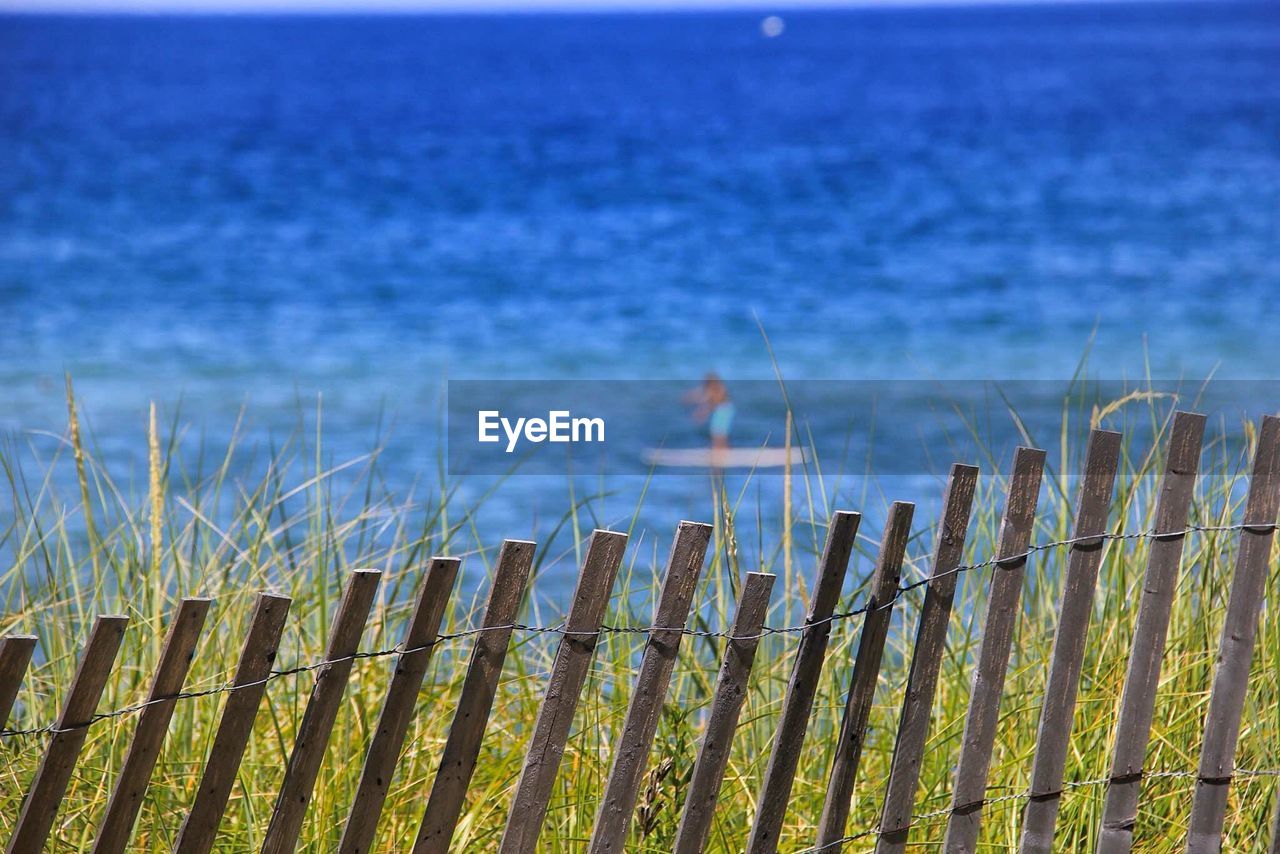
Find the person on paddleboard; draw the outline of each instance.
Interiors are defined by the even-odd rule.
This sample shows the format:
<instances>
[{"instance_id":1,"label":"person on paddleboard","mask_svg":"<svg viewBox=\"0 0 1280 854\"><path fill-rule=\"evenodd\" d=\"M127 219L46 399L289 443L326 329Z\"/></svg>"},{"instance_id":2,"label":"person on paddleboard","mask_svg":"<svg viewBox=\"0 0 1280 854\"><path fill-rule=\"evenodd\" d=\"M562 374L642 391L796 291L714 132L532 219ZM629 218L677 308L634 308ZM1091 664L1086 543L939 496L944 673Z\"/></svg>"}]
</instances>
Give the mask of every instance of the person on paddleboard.
<instances>
[{"instance_id":1,"label":"person on paddleboard","mask_svg":"<svg viewBox=\"0 0 1280 854\"><path fill-rule=\"evenodd\" d=\"M686 402L694 406L693 417L698 424L706 423L713 450L722 450L730 448L729 435L735 412L734 406L731 400L725 384L716 373L712 372L706 375L700 387L692 390L686 396Z\"/></svg>"}]
</instances>

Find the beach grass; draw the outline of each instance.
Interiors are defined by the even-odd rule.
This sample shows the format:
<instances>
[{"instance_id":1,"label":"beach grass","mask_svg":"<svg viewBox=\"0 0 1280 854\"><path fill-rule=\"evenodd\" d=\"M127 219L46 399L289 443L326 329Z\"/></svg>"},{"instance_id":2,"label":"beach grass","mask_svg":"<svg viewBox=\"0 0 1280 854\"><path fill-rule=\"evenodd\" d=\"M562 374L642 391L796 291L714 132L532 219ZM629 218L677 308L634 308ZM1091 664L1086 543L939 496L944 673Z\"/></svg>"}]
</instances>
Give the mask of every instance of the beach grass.
<instances>
[{"instance_id":1,"label":"beach grass","mask_svg":"<svg viewBox=\"0 0 1280 854\"><path fill-rule=\"evenodd\" d=\"M9 510L1 523L0 632L38 634L38 654L8 726L19 730L53 722L94 614L125 613L132 621L99 711L143 700L169 617L183 595L216 599L187 682L188 691L217 687L230 679L257 592L268 589L294 598L277 667L320 661L336 601L350 569L373 566L385 575L361 649L382 650L398 644L426 557L436 553L462 556L462 579L446 614L443 632L477 625L499 541L477 542L474 505L463 507L447 478L423 494L395 495L386 488L375 455L334 463L327 459L321 430L272 446L235 438L214 454L183 449L181 431L151 415L138 437L145 473L122 482L94 448L68 384L69 424L52 436L10 438L0 453ZM868 491L854 507L817 463L796 471L782 519L765 517L748 489L708 478L703 519L714 524L714 538L696 601L703 627L727 629L743 572L777 572L770 625L801 621L828 515L834 509L866 510L841 609L861 603L880 533L870 522L896 496ZM1194 771L1239 533L1223 530L1188 537L1156 707L1148 770ZM1066 771L1068 782L1105 779L1149 540L1110 541L1102 562ZM577 713L541 839L546 850L581 851L589 837L627 702L641 635L604 635ZM1087 427L1142 421L1159 437L1154 448L1125 443L1111 529L1150 529L1169 420L1161 401L1134 399L1085 411L1065 407L1058 434L1033 437L1051 452L1032 542L1043 543L1070 537L1075 472ZM496 849L555 648L551 635L516 633L453 849L471 851ZM1030 562L991 768L990 798L1018 794L1027 786L1067 549L1050 549ZM670 850L724 640L685 637L627 848L658 853ZM750 823L791 666L796 634L762 640L718 807L709 850L740 851ZM416 831L461 686L471 641L442 644L433 659L378 831L378 850L403 850ZM260 845L314 676L305 672L270 682L222 827L218 850L247 851ZM917 798L918 815L947 807L980 636L989 569L961 575ZM300 851L335 851L394 658L357 660L306 818ZM135 851L170 851L208 754L225 694L179 701L134 834ZM860 626L856 619L836 623L784 829L783 851L812 845ZM897 606L850 818L850 831L873 828L877 820L923 590L906 594ZM125 715L92 725L55 828L55 851L88 849L125 755L137 716ZM1280 582L1272 559L1237 760L1241 768L1280 768ZM607 623L646 626L672 531L640 531L634 514L610 522L632 534ZM1239 522L1250 456L1210 431L1191 513L1193 525ZM1145 782L1136 833L1141 851L1176 851L1182 842L1195 780L1172 776ZM1249 776L1233 782L1224 850L1262 850L1279 777ZM583 552L595 495L566 490L564 519L538 548L532 587L549 572L572 573ZM0 742L0 831L12 828L46 737L29 734ZM1096 783L1066 789L1056 838L1063 851L1093 849L1106 787ZM966 548L966 559L978 562L993 554L1007 482L998 473L981 479ZM987 807L981 841L991 851L1017 844L1022 800L1010 797ZM936 534L931 512L918 512L903 581L926 577ZM568 600L531 596L521 618L531 624L554 625ZM922 850L939 847L946 818L922 821L911 836ZM1009 461L970 460L996 470Z\"/></svg>"}]
</instances>

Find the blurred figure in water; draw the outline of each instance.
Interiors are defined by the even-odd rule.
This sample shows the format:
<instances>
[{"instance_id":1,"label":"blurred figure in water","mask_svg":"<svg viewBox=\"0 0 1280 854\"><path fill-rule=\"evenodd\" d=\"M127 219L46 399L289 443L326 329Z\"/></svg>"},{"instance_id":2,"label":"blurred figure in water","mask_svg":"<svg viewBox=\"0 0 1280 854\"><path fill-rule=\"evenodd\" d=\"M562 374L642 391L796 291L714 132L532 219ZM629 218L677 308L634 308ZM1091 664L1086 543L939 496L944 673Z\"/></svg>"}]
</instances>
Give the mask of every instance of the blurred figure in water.
<instances>
[{"instance_id":1,"label":"blurred figure in water","mask_svg":"<svg viewBox=\"0 0 1280 854\"><path fill-rule=\"evenodd\" d=\"M725 384L716 373L710 372L705 377L700 387L692 390L684 396L686 403L694 407L693 417L698 424L706 423L713 450L729 449L729 434L735 411Z\"/></svg>"}]
</instances>

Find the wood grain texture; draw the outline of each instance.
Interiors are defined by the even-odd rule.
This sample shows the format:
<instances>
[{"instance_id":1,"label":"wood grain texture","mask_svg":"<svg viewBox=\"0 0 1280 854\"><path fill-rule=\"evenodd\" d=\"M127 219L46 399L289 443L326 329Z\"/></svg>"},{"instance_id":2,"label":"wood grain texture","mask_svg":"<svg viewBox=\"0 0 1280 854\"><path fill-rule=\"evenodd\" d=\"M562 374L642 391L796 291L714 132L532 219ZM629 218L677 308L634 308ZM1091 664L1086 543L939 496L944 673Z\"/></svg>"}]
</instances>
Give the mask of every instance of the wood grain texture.
<instances>
[{"instance_id":1,"label":"wood grain texture","mask_svg":"<svg viewBox=\"0 0 1280 854\"><path fill-rule=\"evenodd\" d=\"M956 570L962 559L978 476L977 467L957 464L952 467L946 491L930 579L927 586L916 635L906 689L902 704L889 778L884 795L879 836L876 847L877 854L896 854L906 849L921 764L925 750L936 687L958 578Z\"/></svg>"},{"instance_id":2,"label":"wood grain texture","mask_svg":"<svg viewBox=\"0 0 1280 854\"><path fill-rule=\"evenodd\" d=\"M1270 844L1268 848L1268 854L1280 854L1280 785L1277 784L1275 793L1273 797L1273 807L1271 820L1270 837Z\"/></svg>"},{"instance_id":3,"label":"wood grain texture","mask_svg":"<svg viewBox=\"0 0 1280 854\"><path fill-rule=\"evenodd\" d=\"M147 699L148 704L140 711L135 731L98 832L93 848L94 854L122 854L126 849L177 702L176 696L182 689L212 601L206 598L188 598L181 601L165 639Z\"/></svg>"},{"instance_id":4,"label":"wood grain texture","mask_svg":"<svg viewBox=\"0 0 1280 854\"><path fill-rule=\"evenodd\" d=\"M1140 602L1116 730L1114 750L1098 844L1099 854L1127 854L1132 847L1143 770L1149 739L1169 622L1181 565L1189 507L1194 491L1205 425L1204 415L1176 411L1173 420L1165 466L1160 483L1155 513L1154 540L1150 543Z\"/></svg>"},{"instance_id":5,"label":"wood grain texture","mask_svg":"<svg viewBox=\"0 0 1280 854\"><path fill-rule=\"evenodd\" d=\"M6 851L10 854L32 854L42 851L51 830L81 749L122 641L128 618L120 615L106 615L97 617L56 725L33 781L29 787Z\"/></svg>"},{"instance_id":6,"label":"wood grain texture","mask_svg":"<svg viewBox=\"0 0 1280 854\"><path fill-rule=\"evenodd\" d=\"M838 603L861 518L860 513L838 512L831 519L806 622L807 627L801 636L768 763L746 849L749 854L772 854L777 848L801 753L831 631L831 618Z\"/></svg>"},{"instance_id":7,"label":"wood grain texture","mask_svg":"<svg viewBox=\"0 0 1280 854\"><path fill-rule=\"evenodd\" d=\"M850 804L866 732L866 727L893 609L899 590L899 583L915 505L896 501L890 508L870 586L869 610L863 615L861 632L829 777L818 828L818 844L826 851L839 852L850 808Z\"/></svg>"},{"instance_id":8,"label":"wood grain texture","mask_svg":"<svg viewBox=\"0 0 1280 854\"><path fill-rule=\"evenodd\" d=\"M325 657L328 664L316 671L315 683L304 712L262 847L263 854L289 854L295 850L314 786L354 662L352 657L357 651L382 574L374 570L354 570L334 617Z\"/></svg>"},{"instance_id":9,"label":"wood grain texture","mask_svg":"<svg viewBox=\"0 0 1280 854\"><path fill-rule=\"evenodd\" d=\"M997 542L996 559L988 591L987 607L958 762L954 778L952 804L944 844L945 851L972 854L976 848L1005 679L1015 630L1046 455L1043 450L1023 447L1016 451Z\"/></svg>"},{"instance_id":10,"label":"wood grain texture","mask_svg":"<svg viewBox=\"0 0 1280 854\"><path fill-rule=\"evenodd\" d=\"M535 851L578 701L597 646L598 634L628 538L623 534L598 529L592 535L555 659L508 817L500 848L503 854L531 854Z\"/></svg>"},{"instance_id":11,"label":"wood grain texture","mask_svg":"<svg viewBox=\"0 0 1280 854\"><path fill-rule=\"evenodd\" d=\"M1020 850L1025 854L1047 854L1051 852L1084 652L1099 567L1105 551L1108 516L1119 460L1121 434L1111 431L1093 430L1090 436L1081 483L1071 546L1060 600L1059 615L1037 735L1029 791L1030 798L1024 810Z\"/></svg>"},{"instance_id":12,"label":"wood grain texture","mask_svg":"<svg viewBox=\"0 0 1280 854\"><path fill-rule=\"evenodd\" d=\"M1275 534L1275 525L1280 507L1280 418L1268 415L1262 421L1242 524L1250 526L1241 531L1237 559L1214 672L1188 832L1187 851L1196 854L1220 851L1227 801L1256 636L1258 620Z\"/></svg>"},{"instance_id":13,"label":"wood grain texture","mask_svg":"<svg viewBox=\"0 0 1280 854\"><path fill-rule=\"evenodd\" d=\"M207 854L211 850L264 694L292 600L286 597L261 592L256 599L255 608L213 743L191 808L181 826L174 850L178 854Z\"/></svg>"},{"instance_id":14,"label":"wood grain texture","mask_svg":"<svg viewBox=\"0 0 1280 854\"><path fill-rule=\"evenodd\" d=\"M531 569L536 543L508 539L503 543L497 560L494 578L481 625L482 631L477 634L452 723L413 848L414 854L447 854L474 771L512 634L511 625L516 618Z\"/></svg>"},{"instance_id":15,"label":"wood grain texture","mask_svg":"<svg viewBox=\"0 0 1280 854\"><path fill-rule=\"evenodd\" d=\"M624 850L639 788L648 765L649 754L665 701L673 669L712 533L712 526L682 520L675 535L650 633L642 654L641 662L618 743L615 747L612 764L589 846L590 854L609 854Z\"/></svg>"},{"instance_id":16,"label":"wood grain texture","mask_svg":"<svg viewBox=\"0 0 1280 854\"><path fill-rule=\"evenodd\" d=\"M0 730L5 728L36 646L37 640L36 636L20 635L13 635L0 638Z\"/></svg>"},{"instance_id":17,"label":"wood grain texture","mask_svg":"<svg viewBox=\"0 0 1280 854\"><path fill-rule=\"evenodd\" d=\"M676 854L701 854L707 843L718 797L729 758L733 738L749 684L749 679L776 576L762 573L747 573L731 632L732 637L727 641L706 725L688 787L688 792L673 847Z\"/></svg>"},{"instance_id":18,"label":"wood grain texture","mask_svg":"<svg viewBox=\"0 0 1280 854\"><path fill-rule=\"evenodd\" d=\"M339 845L341 854L367 854L372 848L378 822L413 715L422 683L431 660L440 625L461 562L457 558L433 557L427 570L401 645L402 652L397 658L394 672L380 716L368 749L357 789Z\"/></svg>"}]
</instances>

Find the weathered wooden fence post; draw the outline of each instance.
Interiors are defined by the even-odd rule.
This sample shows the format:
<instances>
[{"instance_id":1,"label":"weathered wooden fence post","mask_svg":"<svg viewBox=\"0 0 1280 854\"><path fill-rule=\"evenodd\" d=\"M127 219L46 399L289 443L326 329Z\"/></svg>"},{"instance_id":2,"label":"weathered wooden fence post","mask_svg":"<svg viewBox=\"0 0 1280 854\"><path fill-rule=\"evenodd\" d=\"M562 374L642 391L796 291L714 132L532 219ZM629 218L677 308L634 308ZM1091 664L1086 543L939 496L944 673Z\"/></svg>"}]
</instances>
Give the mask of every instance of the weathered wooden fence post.
<instances>
[{"instance_id":1,"label":"weathered wooden fence post","mask_svg":"<svg viewBox=\"0 0 1280 854\"><path fill-rule=\"evenodd\" d=\"M166 734L177 700L175 696L182 689L212 600L205 598L188 598L181 601L166 638L147 699L149 704L141 710L133 737L93 847L94 854L122 854L126 848Z\"/></svg>"},{"instance_id":2,"label":"weathered wooden fence post","mask_svg":"<svg viewBox=\"0 0 1280 854\"><path fill-rule=\"evenodd\" d=\"M544 820L553 785L559 768L581 691L594 656L600 629L627 540L624 534L596 529L592 536L549 679L546 694L538 715L523 769L509 813L500 848L503 854L533 854Z\"/></svg>"},{"instance_id":3,"label":"weathered wooden fence post","mask_svg":"<svg viewBox=\"0 0 1280 854\"><path fill-rule=\"evenodd\" d=\"M341 854L363 854L371 850L377 826L413 714L421 686L431 659L440 624L460 565L458 558L436 557L431 560L404 636L384 705L367 752L356 794L352 804L339 846Z\"/></svg>"},{"instance_id":4,"label":"weathered wooden fence post","mask_svg":"<svg viewBox=\"0 0 1280 854\"><path fill-rule=\"evenodd\" d=\"M1268 849L1268 854L1280 854L1280 784L1277 784L1273 807L1270 832L1271 834L1270 845Z\"/></svg>"},{"instance_id":5,"label":"weathered wooden fence post","mask_svg":"<svg viewBox=\"0 0 1280 854\"><path fill-rule=\"evenodd\" d=\"M227 699L191 809L181 827L174 849L176 854L207 854L211 850L232 789L277 652L280 638L292 599L261 592L257 598L255 608Z\"/></svg>"},{"instance_id":6,"label":"weathered wooden fence post","mask_svg":"<svg viewBox=\"0 0 1280 854\"><path fill-rule=\"evenodd\" d=\"M889 778L885 792L876 853L883 854L905 851L921 766L955 591L958 581L957 569L962 559L978 476L977 467L957 464L952 467L938 532L931 577L927 587L912 654L907 684L902 704Z\"/></svg>"},{"instance_id":7,"label":"weathered wooden fence post","mask_svg":"<svg viewBox=\"0 0 1280 854\"><path fill-rule=\"evenodd\" d=\"M951 814L948 818L944 849L949 854L973 854L976 848L1005 679L1017 617L1046 454L1040 449L1020 448L1016 452L996 548L996 557L989 588L986 611L959 758L954 777Z\"/></svg>"},{"instance_id":8,"label":"weathered wooden fence post","mask_svg":"<svg viewBox=\"0 0 1280 854\"><path fill-rule=\"evenodd\" d=\"M75 763L88 734L87 728L94 714L122 641L128 618L120 615L107 615L97 617L52 736L35 777L29 788L7 848L8 854L31 854L42 851L73 772Z\"/></svg>"},{"instance_id":9,"label":"weathered wooden fence post","mask_svg":"<svg viewBox=\"0 0 1280 854\"><path fill-rule=\"evenodd\" d=\"M1099 854L1127 854L1132 846L1141 782L1171 610L1173 604L1186 535L1187 518L1196 480L1205 423L1204 415L1175 412L1155 513L1155 525L1142 586L1142 593L1118 718L1112 764L1098 846Z\"/></svg>"},{"instance_id":10,"label":"weathered wooden fence post","mask_svg":"<svg viewBox=\"0 0 1280 854\"><path fill-rule=\"evenodd\" d=\"M295 850L314 786L354 662L353 657L357 651L382 573L367 569L353 571L335 615L326 651L326 664L317 671L315 683L302 718L262 848L263 854L289 854Z\"/></svg>"},{"instance_id":11,"label":"weathered wooden fence post","mask_svg":"<svg viewBox=\"0 0 1280 854\"><path fill-rule=\"evenodd\" d=\"M1081 483L1071 549L1063 585L1047 683L1040 717L1028 799L1024 814L1020 846L1023 854L1050 854L1062 791L1062 783L1097 576L1105 549L1108 516L1119 460L1121 433L1094 429L1090 436Z\"/></svg>"},{"instance_id":12,"label":"weathered wooden fence post","mask_svg":"<svg viewBox=\"0 0 1280 854\"><path fill-rule=\"evenodd\" d=\"M689 784L687 795L673 848L676 854L701 854L706 845L734 734L745 697L751 671L776 575L761 573L747 573L730 637L726 645L708 717Z\"/></svg>"},{"instance_id":13,"label":"weathered wooden fence post","mask_svg":"<svg viewBox=\"0 0 1280 854\"><path fill-rule=\"evenodd\" d=\"M593 854L623 851L634 810L636 796L648 763L648 758L670 682L672 672L712 532L711 525L682 521L674 538L659 599L620 737L613 756L613 762L597 816L589 850Z\"/></svg>"},{"instance_id":14,"label":"weathered wooden fence post","mask_svg":"<svg viewBox=\"0 0 1280 854\"><path fill-rule=\"evenodd\" d=\"M35 636L16 635L0 638L0 730L5 728L36 645L37 640Z\"/></svg>"},{"instance_id":15,"label":"weathered wooden fence post","mask_svg":"<svg viewBox=\"0 0 1280 854\"><path fill-rule=\"evenodd\" d=\"M485 611L464 679L462 690L414 845L413 854L447 854L474 770L513 630L512 626L522 599L536 546L529 541L507 540L501 546Z\"/></svg>"},{"instance_id":16,"label":"weathered wooden fence post","mask_svg":"<svg viewBox=\"0 0 1280 854\"><path fill-rule=\"evenodd\" d=\"M832 517L811 600L786 693L747 845L747 854L771 854L776 851L820 676L831 630L831 620L839 600L861 517L859 513L837 512Z\"/></svg>"},{"instance_id":17,"label":"weathered wooden fence post","mask_svg":"<svg viewBox=\"0 0 1280 854\"><path fill-rule=\"evenodd\" d=\"M1220 851L1228 795L1258 623L1280 504L1280 417L1268 416L1262 419L1244 516L1235 570L1213 680L1188 833L1187 850L1192 854Z\"/></svg>"},{"instance_id":18,"label":"weathered wooden fence post","mask_svg":"<svg viewBox=\"0 0 1280 854\"><path fill-rule=\"evenodd\" d=\"M915 505L904 502L894 502L890 509L874 571L869 586L869 598L860 637L818 828L818 845L829 851L838 852L847 821L869 713L894 603L899 592L898 586Z\"/></svg>"}]
</instances>

